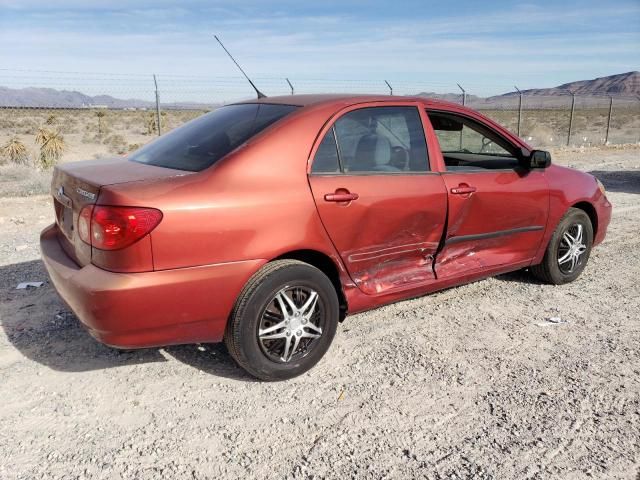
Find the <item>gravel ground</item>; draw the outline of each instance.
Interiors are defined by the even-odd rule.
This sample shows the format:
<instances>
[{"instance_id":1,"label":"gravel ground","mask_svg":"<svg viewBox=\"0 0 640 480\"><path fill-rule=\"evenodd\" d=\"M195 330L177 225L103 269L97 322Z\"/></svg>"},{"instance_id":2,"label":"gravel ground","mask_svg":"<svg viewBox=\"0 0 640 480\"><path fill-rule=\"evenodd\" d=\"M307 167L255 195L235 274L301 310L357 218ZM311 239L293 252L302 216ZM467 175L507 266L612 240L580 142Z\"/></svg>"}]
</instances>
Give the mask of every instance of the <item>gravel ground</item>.
<instances>
[{"instance_id":1,"label":"gravel ground","mask_svg":"<svg viewBox=\"0 0 640 480\"><path fill-rule=\"evenodd\" d=\"M47 197L7 198L0 203L0 478L254 478L544 478L639 478L640 472L640 202L640 149L572 150L555 152L554 161L595 173L607 187L615 210L607 239L593 254L586 272L573 284L557 287L539 284L525 272L509 274L350 317L342 324L327 357L308 374L288 382L267 384L254 381L235 366L222 345L184 346L121 353L98 344L86 334L49 285L37 250L37 234L53 217ZM17 283L27 280L46 281L40 289L15 290ZM546 325L548 317L559 317L567 323Z\"/></svg>"}]
</instances>

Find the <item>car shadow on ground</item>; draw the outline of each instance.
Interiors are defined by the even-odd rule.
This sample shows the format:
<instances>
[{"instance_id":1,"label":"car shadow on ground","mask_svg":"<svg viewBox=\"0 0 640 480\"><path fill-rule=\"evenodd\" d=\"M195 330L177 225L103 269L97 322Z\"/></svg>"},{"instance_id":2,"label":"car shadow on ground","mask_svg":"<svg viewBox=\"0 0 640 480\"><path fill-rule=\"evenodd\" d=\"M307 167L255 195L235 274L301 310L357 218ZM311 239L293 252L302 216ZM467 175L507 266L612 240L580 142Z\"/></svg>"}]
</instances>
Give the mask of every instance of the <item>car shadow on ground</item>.
<instances>
[{"instance_id":1,"label":"car shadow on ground","mask_svg":"<svg viewBox=\"0 0 640 480\"><path fill-rule=\"evenodd\" d=\"M640 194L640 170L635 171L631 170L609 171L604 171L597 170L588 172L593 175L601 181L607 191L615 192Z\"/></svg>"},{"instance_id":2,"label":"car shadow on ground","mask_svg":"<svg viewBox=\"0 0 640 480\"><path fill-rule=\"evenodd\" d=\"M493 277L500 281L522 283L520 284L541 285L545 285L545 282L538 279L527 269L519 270L503 274Z\"/></svg>"},{"instance_id":3,"label":"car shadow on ground","mask_svg":"<svg viewBox=\"0 0 640 480\"><path fill-rule=\"evenodd\" d=\"M40 260L0 266L0 322L9 344L16 348L22 355L54 370L68 372L81 372L157 362L168 362L170 357L206 373L222 377L245 381L254 380L234 363L223 344L184 345L134 350L118 350L102 345L90 336L75 316L62 301L49 282L44 266ZM24 281L44 281L42 287L19 290L15 286ZM0 350L5 342L0 337Z\"/></svg>"}]
</instances>

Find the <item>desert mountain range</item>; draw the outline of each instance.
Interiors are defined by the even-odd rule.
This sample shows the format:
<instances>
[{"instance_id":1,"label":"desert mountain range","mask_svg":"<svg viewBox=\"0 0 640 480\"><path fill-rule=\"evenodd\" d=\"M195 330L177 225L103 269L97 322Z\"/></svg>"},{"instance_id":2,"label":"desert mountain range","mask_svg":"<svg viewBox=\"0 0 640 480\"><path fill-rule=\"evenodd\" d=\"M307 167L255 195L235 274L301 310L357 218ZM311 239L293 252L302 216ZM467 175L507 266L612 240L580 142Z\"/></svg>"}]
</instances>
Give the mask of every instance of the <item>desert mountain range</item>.
<instances>
[{"instance_id":1,"label":"desert mountain range","mask_svg":"<svg viewBox=\"0 0 640 480\"><path fill-rule=\"evenodd\" d=\"M593 96L605 97L609 95L616 96L620 101L637 102L640 98L640 72L634 71L588 80L584 80L568 83L551 88L523 90L528 107L550 107L566 103L570 92L586 97ZM30 87L17 89L0 86L0 107L43 107L76 108L95 106L103 106L114 109L131 108L150 108L154 106L153 102L133 98L122 99L107 95L89 96L78 91L60 90L49 88ZM519 95L515 90L503 94L484 98L467 94L467 103L472 106L501 108L513 106ZM416 95L453 101L460 101L461 95L457 93L447 93L421 92ZM209 108L215 105L184 102L178 102L170 104L163 103L163 108ZM603 98L596 98L592 100L602 102Z\"/></svg>"}]
</instances>

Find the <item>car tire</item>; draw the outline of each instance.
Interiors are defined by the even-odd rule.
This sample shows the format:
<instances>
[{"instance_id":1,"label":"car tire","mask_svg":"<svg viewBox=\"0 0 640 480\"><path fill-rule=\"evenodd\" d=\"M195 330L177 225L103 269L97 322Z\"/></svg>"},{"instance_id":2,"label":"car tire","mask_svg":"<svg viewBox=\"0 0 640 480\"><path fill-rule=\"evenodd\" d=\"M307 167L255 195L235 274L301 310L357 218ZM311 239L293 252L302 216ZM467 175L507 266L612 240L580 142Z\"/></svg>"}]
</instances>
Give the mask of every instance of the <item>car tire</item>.
<instances>
[{"instance_id":1,"label":"car tire","mask_svg":"<svg viewBox=\"0 0 640 480\"><path fill-rule=\"evenodd\" d=\"M571 207L559 223L550 240L541 263L531 267L532 274L539 279L547 283L558 285L573 281L582 273L588 261L593 243L593 227L589 216L582 210Z\"/></svg>"},{"instance_id":2,"label":"car tire","mask_svg":"<svg viewBox=\"0 0 640 480\"><path fill-rule=\"evenodd\" d=\"M322 271L306 263L295 260L276 260L265 265L251 277L239 295L227 325L224 340L230 354L241 367L254 377L266 381L284 380L300 375L313 367L327 351L335 335L339 319L339 301L334 285Z\"/></svg>"}]
</instances>

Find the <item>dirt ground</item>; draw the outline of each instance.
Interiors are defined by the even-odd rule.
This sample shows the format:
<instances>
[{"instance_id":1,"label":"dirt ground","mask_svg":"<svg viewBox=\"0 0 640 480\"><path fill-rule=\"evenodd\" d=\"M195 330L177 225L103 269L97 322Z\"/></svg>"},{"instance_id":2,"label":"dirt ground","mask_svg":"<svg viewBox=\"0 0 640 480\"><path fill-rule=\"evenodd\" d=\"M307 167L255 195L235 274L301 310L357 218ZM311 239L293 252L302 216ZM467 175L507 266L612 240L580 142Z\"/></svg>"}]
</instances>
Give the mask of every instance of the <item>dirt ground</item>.
<instances>
[{"instance_id":1,"label":"dirt ground","mask_svg":"<svg viewBox=\"0 0 640 480\"><path fill-rule=\"evenodd\" d=\"M554 287L535 282L525 271L505 275L346 318L327 357L307 375L284 383L256 383L235 366L222 345L183 346L122 353L98 344L82 329L51 288L39 258L37 233L52 220L52 208L46 196L0 198L0 479L97 478L114 479L189 478L429 478L433 479L610 478L637 479L640 469L640 149L573 149L554 153L554 161L594 173L606 186L615 211L606 241L594 251L584 275L570 285ZM20 281L45 281L39 289L15 290ZM567 323L548 325L544 321L557 316Z\"/></svg>"}]
</instances>

